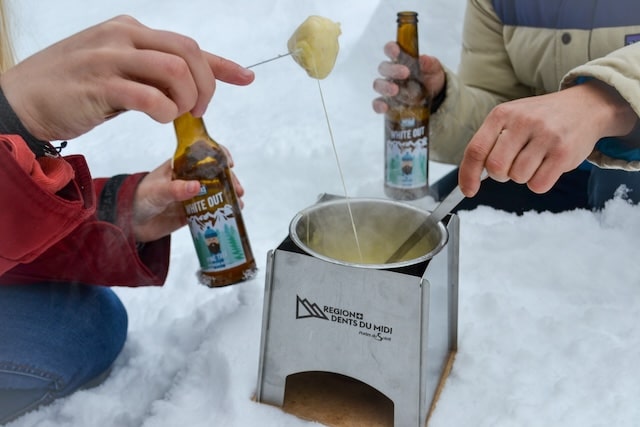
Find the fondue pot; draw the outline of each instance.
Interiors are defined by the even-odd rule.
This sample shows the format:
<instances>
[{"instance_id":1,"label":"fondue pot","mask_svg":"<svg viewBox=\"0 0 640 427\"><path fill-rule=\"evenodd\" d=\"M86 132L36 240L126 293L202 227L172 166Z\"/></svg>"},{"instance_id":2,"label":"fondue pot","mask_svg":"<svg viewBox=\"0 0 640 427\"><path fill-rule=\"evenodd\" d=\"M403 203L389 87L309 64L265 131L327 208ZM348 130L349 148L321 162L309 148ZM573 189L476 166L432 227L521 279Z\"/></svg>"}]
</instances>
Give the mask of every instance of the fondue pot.
<instances>
[{"instance_id":1,"label":"fondue pot","mask_svg":"<svg viewBox=\"0 0 640 427\"><path fill-rule=\"evenodd\" d=\"M393 402L394 426L424 426L457 346L459 221L456 215L448 215L441 221L416 234L426 222L429 212L404 203L383 199L353 198L347 199L323 194L318 202L295 215L290 224L289 233L278 247L268 252L256 399L261 402L283 407L288 378L308 373L326 373L349 377L374 388ZM410 236L415 241L401 258L386 262Z\"/></svg>"},{"instance_id":2,"label":"fondue pot","mask_svg":"<svg viewBox=\"0 0 640 427\"><path fill-rule=\"evenodd\" d=\"M354 199L338 199L316 204L298 213L291 222L289 234L294 243L312 256L331 262L363 268L383 269L398 268L426 261L441 250L447 242L448 232L442 223L430 224L427 219L430 213L413 206L385 199L374 199L356 198ZM398 248L420 227L430 227L402 258L391 262L387 262Z\"/></svg>"}]
</instances>

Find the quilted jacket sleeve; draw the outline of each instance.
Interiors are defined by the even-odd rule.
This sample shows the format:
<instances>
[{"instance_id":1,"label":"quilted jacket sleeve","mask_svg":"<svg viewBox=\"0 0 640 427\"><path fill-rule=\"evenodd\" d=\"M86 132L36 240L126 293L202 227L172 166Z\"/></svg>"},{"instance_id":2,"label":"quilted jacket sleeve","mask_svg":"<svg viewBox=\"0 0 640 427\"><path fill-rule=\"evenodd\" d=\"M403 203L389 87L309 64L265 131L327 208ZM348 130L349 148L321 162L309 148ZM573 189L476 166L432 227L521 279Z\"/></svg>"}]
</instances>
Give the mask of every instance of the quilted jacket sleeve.
<instances>
[{"instance_id":1,"label":"quilted jacket sleeve","mask_svg":"<svg viewBox=\"0 0 640 427\"><path fill-rule=\"evenodd\" d=\"M503 32L503 25L493 9L489 0L468 0L465 15L462 49L458 75L446 69L447 84L445 100L431 118L430 125L430 155L432 160L446 163L457 164L461 161L464 150L468 142L492 109L501 102L533 95L532 89L520 83L514 71L504 45Z\"/></svg>"},{"instance_id":2,"label":"quilted jacket sleeve","mask_svg":"<svg viewBox=\"0 0 640 427\"><path fill-rule=\"evenodd\" d=\"M60 192L53 194L39 187L25 171L21 169L0 143L0 284L32 283L45 281L54 282L77 282L113 286L162 285L168 271L170 240L168 236L155 242L148 243L139 251L131 231L130 217L135 190L143 174L130 175L92 181L83 156L69 156L64 158L75 170L75 178Z\"/></svg>"},{"instance_id":3,"label":"quilted jacket sleeve","mask_svg":"<svg viewBox=\"0 0 640 427\"><path fill-rule=\"evenodd\" d=\"M618 92L630 105L640 118L640 43L635 43L617 50L604 57L596 59L573 69L564 77L561 83L561 89L573 86L584 78L595 78L615 88ZM640 130L637 125L635 131L624 139L608 138L598 143L595 149L587 159L601 167L631 170L640 170Z\"/></svg>"},{"instance_id":4,"label":"quilted jacket sleeve","mask_svg":"<svg viewBox=\"0 0 640 427\"><path fill-rule=\"evenodd\" d=\"M66 237L81 223L91 216L96 208L92 189L78 185L82 181L74 180L59 194L53 194L42 189L17 162L11 149L12 144L0 143L0 275L20 263L31 262L45 250ZM17 136L2 136L2 140L21 139ZM82 158L72 160L83 166Z\"/></svg>"}]
</instances>

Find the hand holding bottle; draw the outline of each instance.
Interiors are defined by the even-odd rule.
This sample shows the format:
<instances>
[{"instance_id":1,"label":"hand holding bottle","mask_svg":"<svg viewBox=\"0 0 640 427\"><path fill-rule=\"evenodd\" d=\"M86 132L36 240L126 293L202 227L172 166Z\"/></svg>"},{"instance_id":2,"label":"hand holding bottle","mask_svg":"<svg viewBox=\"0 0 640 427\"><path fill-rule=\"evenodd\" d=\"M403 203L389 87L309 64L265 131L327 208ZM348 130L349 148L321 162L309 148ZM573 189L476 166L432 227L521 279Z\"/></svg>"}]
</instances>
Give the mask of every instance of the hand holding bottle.
<instances>
[{"instance_id":1,"label":"hand holding bottle","mask_svg":"<svg viewBox=\"0 0 640 427\"><path fill-rule=\"evenodd\" d=\"M134 110L143 112L159 122L168 123L187 110L198 116L203 114L215 91L216 79L233 84L244 85L251 83L254 77L252 72L228 60L203 51L193 39L175 33L147 28L132 17L120 16L71 36L29 57L0 76L0 85L12 107L26 128L37 138L44 140L62 140L77 137L123 111Z\"/></svg>"},{"instance_id":2,"label":"hand holding bottle","mask_svg":"<svg viewBox=\"0 0 640 427\"><path fill-rule=\"evenodd\" d=\"M253 278L257 269L242 214L228 154L207 132L203 119L195 117L189 113L185 113L173 121L178 142L173 159L173 179L196 180L199 184L199 192L183 202L184 211L193 240L196 253L201 267L196 274L201 284L211 287L226 286Z\"/></svg>"},{"instance_id":3,"label":"hand holding bottle","mask_svg":"<svg viewBox=\"0 0 640 427\"><path fill-rule=\"evenodd\" d=\"M414 200L429 194L429 142L430 95L424 84L419 60L418 13L410 11L403 11L397 13L397 36L396 43L387 44L386 49L387 54L394 62L381 64L381 72L398 78L391 82L379 79L376 82L386 88L390 96L379 100L379 109L384 112L384 170L383 181L385 194L389 197L398 200Z\"/></svg>"},{"instance_id":4,"label":"hand holding bottle","mask_svg":"<svg viewBox=\"0 0 640 427\"><path fill-rule=\"evenodd\" d=\"M384 47L385 55L391 60L381 62L378 68L378 70L382 77L374 80L373 87L376 92L382 96L373 100L373 108L375 112L382 114L386 113L389 107L388 103L388 99L399 95L400 87L395 81L399 81L408 79L410 75L410 71L408 67L402 64L401 55L401 51L398 44L394 41L387 43ZM430 96L434 98L444 89L446 78L444 70L439 60L435 57L422 54L419 57L420 76L423 84Z\"/></svg>"},{"instance_id":5,"label":"hand holding bottle","mask_svg":"<svg viewBox=\"0 0 640 427\"><path fill-rule=\"evenodd\" d=\"M182 202L194 197L200 190L200 183L196 180L172 180L171 160L168 160L144 177L136 190L132 216L132 226L137 242L148 242L156 240L165 236L180 228L186 224L186 218ZM245 205L242 200L245 191L236 175L232 172L233 186L236 192L241 208ZM233 158L225 146L221 145L226 154L230 169L234 166Z\"/></svg>"}]
</instances>

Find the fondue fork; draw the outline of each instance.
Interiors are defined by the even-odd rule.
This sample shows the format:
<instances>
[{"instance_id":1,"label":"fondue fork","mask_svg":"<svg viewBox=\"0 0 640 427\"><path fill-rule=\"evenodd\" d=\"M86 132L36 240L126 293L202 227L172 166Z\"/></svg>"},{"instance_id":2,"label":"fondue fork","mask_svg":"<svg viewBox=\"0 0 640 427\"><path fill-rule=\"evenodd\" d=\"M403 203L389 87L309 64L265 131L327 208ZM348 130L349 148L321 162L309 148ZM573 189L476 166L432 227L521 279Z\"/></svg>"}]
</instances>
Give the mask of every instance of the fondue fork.
<instances>
[{"instance_id":1,"label":"fondue fork","mask_svg":"<svg viewBox=\"0 0 640 427\"><path fill-rule=\"evenodd\" d=\"M249 69L254 67L260 65L277 60L278 59L288 56L292 54L292 52L287 52L289 53L281 54L280 54L275 57L265 60L259 62L245 67L245 68Z\"/></svg>"},{"instance_id":2,"label":"fondue fork","mask_svg":"<svg viewBox=\"0 0 640 427\"><path fill-rule=\"evenodd\" d=\"M409 235L409 236L397 250L387 259L386 263L393 263L398 261L421 240L429 234L433 232L438 223L458 205L465 197L458 184L435 208L423 223L419 225L415 231ZM480 179L483 180L489 175L484 169Z\"/></svg>"}]
</instances>

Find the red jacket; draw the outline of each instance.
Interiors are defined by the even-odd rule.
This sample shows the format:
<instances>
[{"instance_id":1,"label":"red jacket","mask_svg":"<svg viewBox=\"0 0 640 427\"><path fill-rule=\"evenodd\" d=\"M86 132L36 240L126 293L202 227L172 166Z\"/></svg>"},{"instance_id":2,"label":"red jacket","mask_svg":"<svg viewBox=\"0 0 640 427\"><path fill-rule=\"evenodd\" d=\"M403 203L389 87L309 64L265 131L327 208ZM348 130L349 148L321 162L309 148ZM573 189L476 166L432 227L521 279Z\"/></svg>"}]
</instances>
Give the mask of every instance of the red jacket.
<instances>
[{"instance_id":1,"label":"red jacket","mask_svg":"<svg viewBox=\"0 0 640 427\"><path fill-rule=\"evenodd\" d=\"M0 284L48 282L69 282L113 286L163 285L168 270L170 243L169 236L147 244L138 252L132 232L130 221L134 191L144 174L93 180L83 157L78 155L64 157L76 173L71 182L55 194L42 188L17 162L8 144L0 143ZM25 144L19 136L0 135L0 141Z\"/></svg>"}]
</instances>

